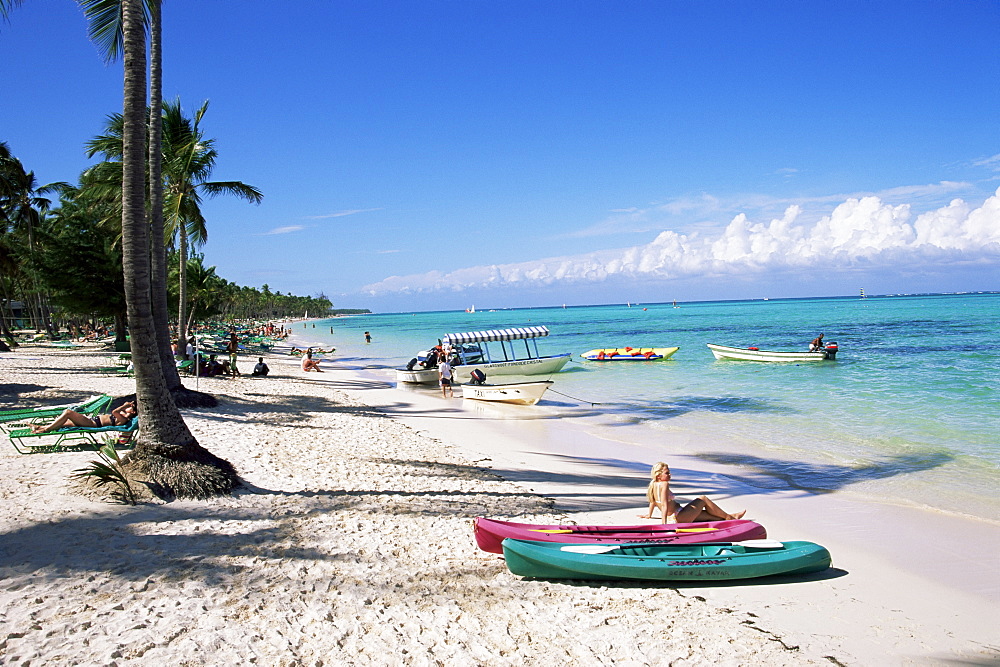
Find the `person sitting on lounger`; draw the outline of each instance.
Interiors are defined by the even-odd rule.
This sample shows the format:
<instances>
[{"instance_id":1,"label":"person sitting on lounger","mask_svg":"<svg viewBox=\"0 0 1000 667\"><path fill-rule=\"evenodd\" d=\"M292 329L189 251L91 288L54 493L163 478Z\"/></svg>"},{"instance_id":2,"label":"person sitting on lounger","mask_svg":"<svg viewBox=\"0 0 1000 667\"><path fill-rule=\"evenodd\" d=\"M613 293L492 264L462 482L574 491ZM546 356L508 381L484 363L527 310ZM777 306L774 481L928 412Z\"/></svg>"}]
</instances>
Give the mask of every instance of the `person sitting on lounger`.
<instances>
[{"instance_id":1,"label":"person sitting on lounger","mask_svg":"<svg viewBox=\"0 0 1000 667\"><path fill-rule=\"evenodd\" d=\"M63 427L68 423L76 427L89 428L98 428L110 426L123 426L129 423L131 419L137 415L137 411L134 402L127 402L107 414L99 414L92 417L67 409L51 423L47 425L31 425L32 433L47 433Z\"/></svg>"}]
</instances>

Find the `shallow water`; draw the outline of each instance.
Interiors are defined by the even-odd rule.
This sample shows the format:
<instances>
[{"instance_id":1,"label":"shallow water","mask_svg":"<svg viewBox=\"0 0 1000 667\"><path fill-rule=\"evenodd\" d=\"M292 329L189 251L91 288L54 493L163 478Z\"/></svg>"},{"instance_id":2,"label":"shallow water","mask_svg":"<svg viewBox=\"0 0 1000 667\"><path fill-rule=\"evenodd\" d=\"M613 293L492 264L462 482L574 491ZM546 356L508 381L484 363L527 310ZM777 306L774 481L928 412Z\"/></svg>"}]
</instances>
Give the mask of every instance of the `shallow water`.
<instances>
[{"instance_id":1,"label":"shallow water","mask_svg":"<svg viewBox=\"0 0 1000 667\"><path fill-rule=\"evenodd\" d=\"M994 338L1000 326L1000 294L972 294L899 297L839 298L667 304L643 304L488 311L389 314L318 321L294 332L304 340L338 347L336 359L375 369L398 367L446 333L529 325L547 325L553 334L538 343L543 353L572 352L576 357L536 409L561 411L595 432L615 440L649 444L651 461L658 458L654 432L666 439L681 434L699 444L705 458L733 465L742 478L762 487L792 487L816 493L857 492L885 502L924 505L995 520L1000 509L1000 368ZM714 360L705 343L801 351L820 332L841 347L835 362L784 364ZM591 348L625 346L640 347L681 347L671 360L663 362L586 362L577 355ZM372 331L372 344L364 344L364 331Z\"/></svg>"}]
</instances>

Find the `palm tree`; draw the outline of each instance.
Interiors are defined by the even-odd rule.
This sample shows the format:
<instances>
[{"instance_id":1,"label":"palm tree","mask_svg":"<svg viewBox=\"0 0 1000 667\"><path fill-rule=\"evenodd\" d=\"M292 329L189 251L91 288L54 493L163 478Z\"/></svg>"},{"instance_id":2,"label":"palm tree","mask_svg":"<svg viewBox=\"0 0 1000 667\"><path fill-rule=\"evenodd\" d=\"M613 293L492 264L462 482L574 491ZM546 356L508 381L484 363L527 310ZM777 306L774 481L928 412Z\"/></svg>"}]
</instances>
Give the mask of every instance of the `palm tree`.
<instances>
[{"instance_id":1,"label":"palm tree","mask_svg":"<svg viewBox=\"0 0 1000 667\"><path fill-rule=\"evenodd\" d=\"M161 172L162 78L161 0L144 0L150 34L149 172L150 243L151 279L153 286L153 309L164 379L179 405L192 406L215 406L215 400L210 395L185 390L172 360L166 285L167 274L165 245L163 238L163 205ZM120 57L122 50L122 23L121 0L79 0L88 18L90 36L99 46L107 62Z\"/></svg>"},{"instance_id":2,"label":"palm tree","mask_svg":"<svg viewBox=\"0 0 1000 667\"><path fill-rule=\"evenodd\" d=\"M166 238L172 239L179 252L181 265L186 265L191 245L200 246L208 240L206 221L200 209L201 195L216 196L222 194L232 194L255 203L261 201L262 195L258 189L239 181L208 181L218 156L213 139L206 139L200 125L208 107L207 101L196 111L193 118L184 117L180 99L163 105L163 179L165 186L165 218ZM121 159L123 119L118 113L108 117L105 133L88 142L88 156L101 152L110 160ZM178 338L186 339L187 313L189 300L186 292L186 273L179 272ZM108 181L108 192L116 191L115 182ZM102 164L91 169L107 171Z\"/></svg>"},{"instance_id":3,"label":"palm tree","mask_svg":"<svg viewBox=\"0 0 1000 667\"><path fill-rule=\"evenodd\" d=\"M142 0L121 0L124 64L122 221L124 279L136 382L136 399L144 425L134 449L123 461L130 474L141 476L155 494L166 497L178 496L199 497L229 493L239 481L232 464L215 456L200 446L184 422L164 381L152 309L149 252L149 232L146 220L146 51Z\"/></svg>"},{"instance_id":4,"label":"palm tree","mask_svg":"<svg viewBox=\"0 0 1000 667\"><path fill-rule=\"evenodd\" d=\"M124 55L122 223L123 272L136 381L137 404L143 416L143 428L134 450L122 461L129 474L140 476L151 491L163 497L181 496L200 497L229 493L240 481L232 465L210 453L199 445L184 422L167 388L161 364L152 305L149 255L150 247L145 212L145 174L146 130L144 118L146 107L146 50L143 0L121 0L120 9L122 51ZM6 18L10 8L20 4L22 0L0 0L0 17ZM96 0L80 0L86 11L89 2L92 11L99 3L106 11L109 4Z\"/></svg>"},{"instance_id":5,"label":"palm tree","mask_svg":"<svg viewBox=\"0 0 1000 667\"><path fill-rule=\"evenodd\" d=\"M21 235L25 241L28 254L34 253L36 242L36 232L43 216L52 203L48 195L61 193L70 188L69 183L61 182L39 185L33 171L26 171L20 161L11 154L7 145L3 144L0 148L0 221L5 238L15 233ZM46 303L41 292L35 285L30 305L35 312L36 322L41 322L50 335L54 334Z\"/></svg>"},{"instance_id":6,"label":"palm tree","mask_svg":"<svg viewBox=\"0 0 1000 667\"><path fill-rule=\"evenodd\" d=\"M191 313L188 319L201 318L207 318L222 312L221 304L227 293L229 282L217 275L215 266L206 267L203 262L203 255L195 254L186 262L186 282L189 288L190 309ZM180 264L176 271L180 273Z\"/></svg>"},{"instance_id":7,"label":"palm tree","mask_svg":"<svg viewBox=\"0 0 1000 667\"><path fill-rule=\"evenodd\" d=\"M187 265L189 243L198 246L207 242L207 229L200 207L202 194L213 196L224 194L234 195L258 204L264 195L256 188L239 181L209 181L218 155L212 139L206 139L200 125L208 107L207 101L196 111L192 120L184 117L179 98L172 103L165 103L163 112L164 146L165 218L167 229L176 234L181 267ZM181 338L185 337L187 295L186 290L186 272L181 271L179 286L178 324Z\"/></svg>"}]
</instances>

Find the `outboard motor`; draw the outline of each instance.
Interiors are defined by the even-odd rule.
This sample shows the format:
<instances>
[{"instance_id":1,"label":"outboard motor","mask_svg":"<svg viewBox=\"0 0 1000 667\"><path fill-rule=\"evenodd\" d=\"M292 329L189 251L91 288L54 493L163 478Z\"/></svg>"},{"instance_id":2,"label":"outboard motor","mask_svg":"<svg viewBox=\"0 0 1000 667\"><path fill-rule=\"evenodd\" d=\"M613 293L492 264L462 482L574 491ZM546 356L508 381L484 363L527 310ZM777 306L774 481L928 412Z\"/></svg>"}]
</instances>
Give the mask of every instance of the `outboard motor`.
<instances>
[{"instance_id":1,"label":"outboard motor","mask_svg":"<svg viewBox=\"0 0 1000 667\"><path fill-rule=\"evenodd\" d=\"M834 360L838 351L838 345L836 341L831 341L825 345L824 350L826 355L826 359L830 360Z\"/></svg>"},{"instance_id":2,"label":"outboard motor","mask_svg":"<svg viewBox=\"0 0 1000 667\"><path fill-rule=\"evenodd\" d=\"M438 361L438 353L436 349L432 348L432 349L419 352L417 356L417 360L419 365L427 369L435 367Z\"/></svg>"},{"instance_id":3,"label":"outboard motor","mask_svg":"<svg viewBox=\"0 0 1000 667\"><path fill-rule=\"evenodd\" d=\"M406 368L406 370L411 371L412 371L417 364L418 363L418 359L417 358L413 358L407 363Z\"/></svg>"},{"instance_id":4,"label":"outboard motor","mask_svg":"<svg viewBox=\"0 0 1000 667\"><path fill-rule=\"evenodd\" d=\"M486 379L486 375L482 370L478 369L474 369L470 374L471 376L470 383L474 385L483 385Z\"/></svg>"}]
</instances>

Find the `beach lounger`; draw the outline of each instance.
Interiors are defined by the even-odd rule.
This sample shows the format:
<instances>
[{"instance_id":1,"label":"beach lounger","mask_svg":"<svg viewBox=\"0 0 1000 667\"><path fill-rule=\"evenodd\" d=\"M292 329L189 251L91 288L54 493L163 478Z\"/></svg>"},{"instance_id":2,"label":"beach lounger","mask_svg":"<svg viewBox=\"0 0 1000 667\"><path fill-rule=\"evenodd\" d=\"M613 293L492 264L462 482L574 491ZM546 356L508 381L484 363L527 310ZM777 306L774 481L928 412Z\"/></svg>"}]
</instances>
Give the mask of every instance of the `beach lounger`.
<instances>
[{"instance_id":1,"label":"beach lounger","mask_svg":"<svg viewBox=\"0 0 1000 667\"><path fill-rule=\"evenodd\" d=\"M98 372L105 375L125 377L129 377L133 375L133 369L127 366L115 366L111 367L102 367L98 368Z\"/></svg>"},{"instance_id":2,"label":"beach lounger","mask_svg":"<svg viewBox=\"0 0 1000 667\"><path fill-rule=\"evenodd\" d=\"M91 415L104 411L113 400L111 396L104 394L91 397L82 403L78 403L0 411L0 428L7 431L21 424L31 424L50 420L58 416L66 409L71 409L82 414Z\"/></svg>"},{"instance_id":3,"label":"beach lounger","mask_svg":"<svg viewBox=\"0 0 1000 667\"><path fill-rule=\"evenodd\" d=\"M82 447L98 449L102 444L101 439L103 434L108 433L128 434L127 438L119 437L118 445L127 444L138 430L139 426L138 417L133 417L127 424L118 426L94 427L90 428L82 427L67 427L44 433L33 433L30 428L19 429L11 431L7 434L10 441L18 453L25 454L44 451L49 452Z\"/></svg>"}]
</instances>

